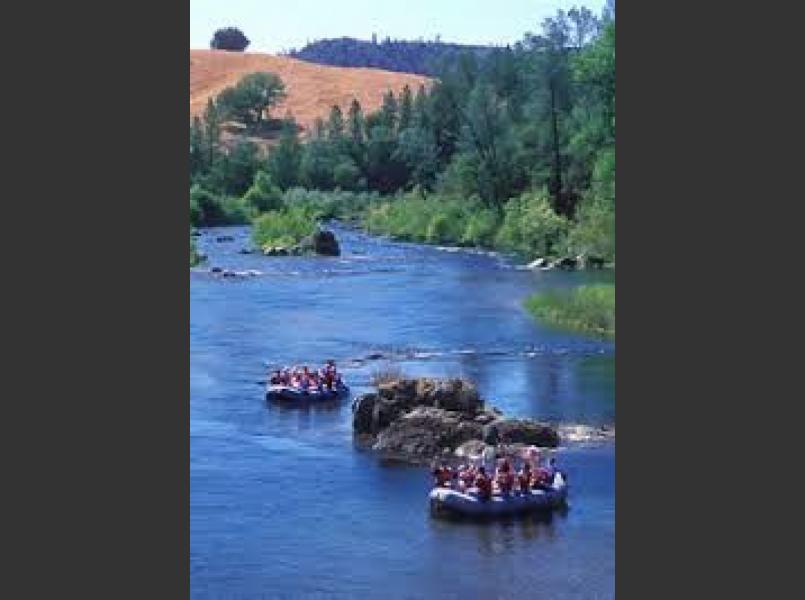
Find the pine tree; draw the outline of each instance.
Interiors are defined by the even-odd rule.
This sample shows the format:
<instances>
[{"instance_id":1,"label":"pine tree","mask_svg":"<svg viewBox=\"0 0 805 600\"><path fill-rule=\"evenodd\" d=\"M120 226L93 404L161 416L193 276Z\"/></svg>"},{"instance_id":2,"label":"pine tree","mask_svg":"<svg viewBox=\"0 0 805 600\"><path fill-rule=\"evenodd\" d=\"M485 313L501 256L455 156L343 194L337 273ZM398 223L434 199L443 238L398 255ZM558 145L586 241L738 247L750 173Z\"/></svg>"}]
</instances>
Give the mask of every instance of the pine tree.
<instances>
[{"instance_id":1,"label":"pine tree","mask_svg":"<svg viewBox=\"0 0 805 600\"><path fill-rule=\"evenodd\" d=\"M381 124L389 130L394 132L398 116L398 104L396 99L392 90L389 90L383 97L382 105L380 111L380 116Z\"/></svg>"},{"instance_id":2,"label":"pine tree","mask_svg":"<svg viewBox=\"0 0 805 600\"><path fill-rule=\"evenodd\" d=\"M295 122L287 118L284 123L280 139L276 147L271 150L268 160L268 170L271 177L278 187L284 191L300 183L300 168L303 150L299 141L297 132L298 128Z\"/></svg>"},{"instance_id":3,"label":"pine tree","mask_svg":"<svg viewBox=\"0 0 805 600\"><path fill-rule=\"evenodd\" d=\"M364 120L361 105L357 99L353 99L348 112L348 120L349 136L354 145L362 145L364 142Z\"/></svg>"},{"instance_id":4,"label":"pine tree","mask_svg":"<svg viewBox=\"0 0 805 600\"><path fill-rule=\"evenodd\" d=\"M202 171L205 165L206 154L204 147L204 131L199 117L195 116L192 121L190 132L190 172L191 178L198 173Z\"/></svg>"},{"instance_id":5,"label":"pine tree","mask_svg":"<svg viewBox=\"0 0 805 600\"><path fill-rule=\"evenodd\" d=\"M399 109L399 116L398 131L401 132L411 126L413 115L413 103L412 94L409 86L405 85L400 96Z\"/></svg>"},{"instance_id":6,"label":"pine tree","mask_svg":"<svg viewBox=\"0 0 805 600\"><path fill-rule=\"evenodd\" d=\"M207 103L203 116L204 126L204 138L207 154L207 164L208 168L212 168L213 164L215 163L218 152L218 148L220 141L220 136L221 118L217 107L214 101L210 98Z\"/></svg>"},{"instance_id":7,"label":"pine tree","mask_svg":"<svg viewBox=\"0 0 805 600\"><path fill-rule=\"evenodd\" d=\"M340 142L343 138L345 126L342 111L338 105L334 105L331 109L327 125L327 137L330 142Z\"/></svg>"}]
</instances>

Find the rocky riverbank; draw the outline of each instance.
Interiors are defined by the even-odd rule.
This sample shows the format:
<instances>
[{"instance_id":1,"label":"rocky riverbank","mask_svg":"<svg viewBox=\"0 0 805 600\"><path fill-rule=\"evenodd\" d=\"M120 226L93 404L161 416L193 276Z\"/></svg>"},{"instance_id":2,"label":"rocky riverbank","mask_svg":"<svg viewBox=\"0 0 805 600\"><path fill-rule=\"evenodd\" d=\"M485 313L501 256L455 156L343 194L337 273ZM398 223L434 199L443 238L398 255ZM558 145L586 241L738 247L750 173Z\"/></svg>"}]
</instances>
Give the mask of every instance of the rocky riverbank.
<instances>
[{"instance_id":1,"label":"rocky riverbank","mask_svg":"<svg viewBox=\"0 0 805 600\"><path fill-rule=\"evenodd\" d=\"M461 379L402 378L378 384L377 391L357 397L353 405L353 432L359 444L369 447L384 458L417 463L426 463L437 457L454 458L480 454L487 444L516 450L518 446L533 445L543 447L556 447L560 441L559 433L553 426L533 420L506 418L497 408L487 406L472 383Z\"/></svg>"}]
</instances>

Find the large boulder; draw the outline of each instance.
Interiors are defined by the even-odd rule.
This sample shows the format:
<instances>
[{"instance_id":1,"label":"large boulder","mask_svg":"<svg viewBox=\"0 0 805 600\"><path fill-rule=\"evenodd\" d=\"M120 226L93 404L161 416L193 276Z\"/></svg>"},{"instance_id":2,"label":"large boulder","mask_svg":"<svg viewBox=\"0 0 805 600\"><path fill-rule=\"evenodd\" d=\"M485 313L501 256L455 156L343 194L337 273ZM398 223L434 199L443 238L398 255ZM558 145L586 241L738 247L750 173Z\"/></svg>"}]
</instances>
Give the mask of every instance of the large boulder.
<instances>
[{"instance_id":1,"label":"large boulder","mask_svg":"<svg viewBox=\"0 0 805 600\"><path fill-rule=\"evenodd\" d=\"M511 444L517 443L545 447L556 447L559 443L559 436L556 429L546 424L528 419L500 419L485 427L494 427L497 439L496 443Z\"/></svg>"},{"instance_id":2,"label":"large boulder","mask_svg":"<svg viewBox=\"0 0 805 600\"><path fill-rule=\"evenodd\" d=\"M353 429L355 433L363 435L375 435L385 428L389 426L404 413L406 407L392 399L387 398L378 393L369 393L358 397L353 404Z\"/></svg>"},{"instance_id":3,"label":"large boulder","mask_svg":"<svg viewBox=\"0 0 805 600\"><path fill-rule=\"evenodd\" d=\"M369 393L360 396L355 400L352 407L353 413L353 429L356 434L370 434L375 433L373 430L373 422L374 408L379 400L379 396L374 393Z\"/></svg>"},{"instance_id":4,"label":"large boulder","mask_svg":"<svg viewBox=\"0 0 805 600\"><path fill-rule=\"evenodd\" d=\"M553 266L560 269L568 270L572 270L576 269L578 265L578 261L577 257L565 257L554 261Z\"/></svg>"},{"instance_id":5,"label":"large boulder","mask_svg":"<svg viewBox=\"0 0 805 600\"><path fill-rule=\"evenodd\" d=\"M487 408L474 385L465 380L424 378L414 379L401 378L378 384L376 392L359 396L353 404L353 432L365 442L373 443L372 448L388 458L416 462L427 461L439 456L449 455L463 447L462 453L478 453L471 450L491 445L532 444L542 446L554 446L558 444L558 434L549 426L530 420L505 419L499 410L493 407ZM468 442L475 442L471 449Z\"/></svg>"},{"instance_id":6,"label":"large boulder","mask_svg":"<svg viewBox=\"0 0 805 600\"><path fill-rule=\"evenodd\" d=\"M470 382L460 379L430 379L425 378L415 381L416 400L418 405L434 407L473 415L482 409L483 402L475 386Z\"/></svg>"},{"instance_id":7,"label":"large boulder","mask_svg":"<svg viewBox=\"0 0 805 600\"><path fill-rule=\"evenodd\" d=\"M451 451L465 442L480 436L480 425L463 419L460 413L432 407L418 407L397 419L379 433L373 449L386 457L415 462L428 461L434 457Z\"/></svg>"},{"instance_id":8,"label":"large boulder","mask_svg":"<svg viewBox=\"0 0 805 600\"><path fill-rule=\"evenodd\" d=\"M311 252L319 255L330 256L340 256L340 247L336 238L333 232L328 230L317 230L315 233L302 239L298 245L299 250L306 253Z\"/></svg>"},{"instance_id":9,"label":"large boulder","mask_svg":"<svg viewBox=\"0 0 805 600\"><path fill-rule=\"evenodd\" d=\"M429 378L411 379L404 378L379 383L377 393L383 400L403 408L412 408L418 406L434 407L474 416L483 408L483 402L475 386L470 382L460 379L433 379Z\"/></svg>"}]
</instances>

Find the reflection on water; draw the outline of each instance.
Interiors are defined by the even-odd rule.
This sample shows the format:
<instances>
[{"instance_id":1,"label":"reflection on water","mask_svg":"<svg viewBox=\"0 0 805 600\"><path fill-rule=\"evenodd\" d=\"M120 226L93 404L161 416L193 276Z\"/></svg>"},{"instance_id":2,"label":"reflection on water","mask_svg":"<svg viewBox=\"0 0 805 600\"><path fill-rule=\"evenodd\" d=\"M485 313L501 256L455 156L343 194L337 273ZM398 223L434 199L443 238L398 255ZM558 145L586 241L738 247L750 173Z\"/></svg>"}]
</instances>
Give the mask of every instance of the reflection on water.
<instances>
[{"instance_id":1,"label":"reflection on water","mask_svg":"<svg viewBox=\"0 0 805 600\"><path fill-rule=\"evenodd\" d=\"M339 258L267 258L237 253L249 242L247 229L228 229L236 241L217 243L215 232L205 232L197 243L210 261L191 272L190 441L191 465L191 590L193 598L316 597L449 598L608 598L614 596L614 445L567 449L559 454L571 480L571 510L565 514L492 523L450 522L430 518L427 502L429 479L423 468L383 463L353 444L350 400L300 409L264 401L266 366L337 359L355 395L367 389L372 372L389 364L413 375L464 375L476 381L483 396L508 413L573 423L614 424L614 344L545 329L521 310L522 298L542 287L570 285L607 274L534 273L515 269L501 256L398 244L338 229L344 255ZM237 279L209 274L209 267L262 271L260 276Z\"/></svg>"}]
</instances>

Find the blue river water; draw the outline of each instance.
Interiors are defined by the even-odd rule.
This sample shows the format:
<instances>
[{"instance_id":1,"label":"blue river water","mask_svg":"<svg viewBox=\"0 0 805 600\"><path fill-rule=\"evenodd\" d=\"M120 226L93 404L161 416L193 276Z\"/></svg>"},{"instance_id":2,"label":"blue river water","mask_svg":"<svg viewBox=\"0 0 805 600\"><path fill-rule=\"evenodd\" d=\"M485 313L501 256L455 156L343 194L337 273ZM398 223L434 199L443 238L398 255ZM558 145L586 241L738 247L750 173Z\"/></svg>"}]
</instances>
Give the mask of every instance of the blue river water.
<instances>
[{"instance_id":1,"label":"blue river water","mask_svg":"<svg viewBox=\"0 0 805 600\"><path fill-rule=\"evenodd\" d=\"M606 273L530 272L495 254L394 242L335 227L343 252L339 258L266 257L238 253L250 243L248 228L206 228L197 242L209 261L190 271L190 580L191 598L613 598L615 585L615 443L569 446L556 453L571 482L570 510L552 516L483 524L434 520L426 509L430 478L424 468L384 464L352 442L350 404L294 409L266 404L262 385L268 367L292 363L316 364L334 358L355 394L368 390L373 371L392 368L411 375L464 376L475 381L486 400L506 413L568 423L615 425L615 344L558 331L537 323L522 310L522 298L535 291L613 277ZM253 277L226 278L208 271L210 267L261 272Z\"/></svg>"}]
</instances>

